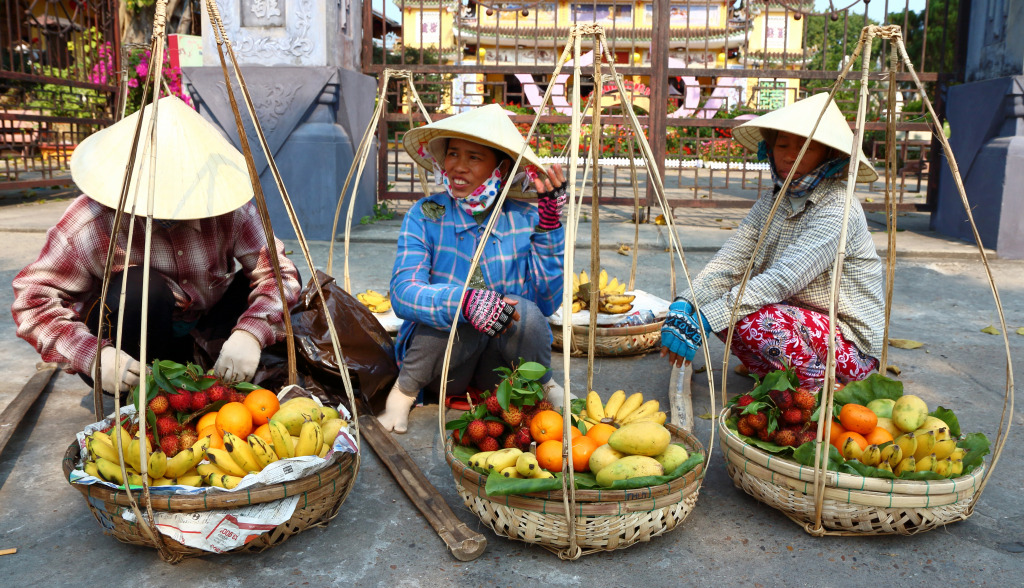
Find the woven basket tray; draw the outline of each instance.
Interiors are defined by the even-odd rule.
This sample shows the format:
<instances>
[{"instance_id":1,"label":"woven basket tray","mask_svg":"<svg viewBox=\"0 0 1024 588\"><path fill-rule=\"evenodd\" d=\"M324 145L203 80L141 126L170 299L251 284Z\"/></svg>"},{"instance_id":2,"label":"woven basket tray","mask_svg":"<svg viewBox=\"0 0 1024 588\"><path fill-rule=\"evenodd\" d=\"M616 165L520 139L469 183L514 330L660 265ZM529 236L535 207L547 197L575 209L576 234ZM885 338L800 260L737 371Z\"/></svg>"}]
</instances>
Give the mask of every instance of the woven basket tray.
<instances>
[{"instance_id":1,"label":"woven basket tray","mask_svg":"<svg viewBox=\"0 0 1024 588\"><path fill-rule=\"evenodd\" d=\"M666 533L682 523L695 506L704 469L702 462L688 473L666 484L650 487L625 490L577 490L575 494L576 517L575 522L576 542L584 554L621 549ZM485 491L486 477L455 458L452 452L452 440L449 436L446 446L446 459L452 470L456 488L467 507L498 535L525 542L538 544L555 552L569 547L569 527L565 515L562 490L511 496L488 496ZM673 434L673 441L684 443L689 452L705 455L703 447L694 436L671 425L665 425Z\"/></svg>"},{"instance_id":2,"label":"woven basket tray","mask_svg":"<svg viewBox=\"0 0 1024 588\"><path fill-rule=\"evenodd\" d=\"M829 471L825 475L825 489L821 518L824 533L812 529L815 523L814 469L771 454L746 443L733 431L726 426L727 411L722 411L719 420L720 445L725 457L728 472L735 485L760 501L781 511L813 534L866 535L900 534L911 535L968 518L973 510L984 467L975 468L969 475L947 480L890 480Z\"/></svg>"},{"instance_id":3,"label":"woven basket tray","mask_svg":"<svg viewBox=\"0 0 1024 588\"><path fill-rule=\"evenodd\" d=\"M664 320L649 324L625 327L597 327L595 333L595 356L602 357L639 355L655 350L660 346L660 333ZM586 356L588 343L588 326L572 326L573 331L570 355L577 357ZM559 351L563 350L562 329L560 325L551 325L553 334L553 349Z\"/></svg>"},{"instance_id":4,"label":"woven basket tray","mask_svg":"<svg viewBox=\"0 0 1024 588\"><path fill-rule=\"evenodd\" d=\"M151 506L154 511L187 512L228 509L269 502L299 495L299 501L290 519L245 544L224 553L261 552L309 528L326 525L335 516L354 485L357 469L356 454L338 452L332 464L319 472L294 481L234 492L214 492L196 495L151 494ZM134 522L124 519L121 515L129 504L127 494L97 484L87 485L71 483L73 487L82 493L90 510L107 532L122 542L156 548L149 536ZM214 555L215 553L184 545L164 535L160 535L165 549L161 555L172 564L187 558ZM65 479L69 481L71 472L80 458L78 442L72 442L66 452L62 463ZM144 507L141 492L132 492L140 507Z\"/></svg>"}]
</instances>

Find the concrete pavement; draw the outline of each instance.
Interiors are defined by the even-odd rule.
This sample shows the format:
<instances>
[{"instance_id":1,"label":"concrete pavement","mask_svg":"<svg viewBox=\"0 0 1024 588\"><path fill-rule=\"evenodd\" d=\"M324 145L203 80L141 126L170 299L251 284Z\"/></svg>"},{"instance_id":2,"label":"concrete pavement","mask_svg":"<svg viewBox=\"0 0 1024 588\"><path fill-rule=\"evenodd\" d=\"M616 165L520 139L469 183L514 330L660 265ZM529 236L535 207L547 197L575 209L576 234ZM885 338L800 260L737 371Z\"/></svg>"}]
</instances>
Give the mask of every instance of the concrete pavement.
<instances>
[{"instance_id":1,"label":"concrete pavement","mask_svg":"<svg viewBox=\"0 0 1024 588\"><path fill-rule=\"evenodd\" d=\"M337 518L326 528L309 530L260 555L211 556L173 566L161 563L153 550L125 545L104 535L79 494L63 479L59 460L75 431L91 420L91 397L77 376L61 374L35 404L0 458L0 548L18 547L17 555L0 556L0 572L9 585L91 584L160 586L309 585L435 586L764 585L799 586L919 585L927 583L1016 585L1024 566L1024 510L1018 497L1024 488L1024 460L1016 448L1024 418L1008 415L1016 428L971 519L914 537L811 537L779 512L762 505L731 485L717 446L695 510L681 527L666 535L622 551L587 556L576 562L562 562L543 549L497 537L464 508L455 494L437 426L437 406L415 409L410 434L398 437L459 517L488 538L488 551L476 562L456 562L367 446L356 485ZM1002 339L979 331L998 320L985 277L972 246L930 235L923 215L907 215L906 230L897 234L897 267L891 336L925 342L918 350L890 349L890 362L900 366L905 387L928 401L955 409L965 430L986 432L993 440L1002 409L1005 368ZM67 201L0 207L0 275L5 284L39 253L45 230L57 220ZM398 220L354 227L350 262L354 291L387 288L394 254ZM595 386L604 396L621 387L667 403L669 369L655 354L632 358L599 359L595 364ZM744 212L722 209L676 211L690 272L696 273L731 233ZM0 358L0 411L33 373L39 356L17 336L9 319L0 326L5 352ZM638 287L666 298L669 294L665 228L647 224L642 227ZM634 237L626 210L602 209L601 262L613 275L628 277L630 258L611 251ZM992 264L1008 323L1015 329L1024 325L1024 262L996 261ZM706 376L698 373L693 388L696 415L713 412ZM1024 381L1024 336L1010 335L1016 381ZM719 390L724 345L713 340L711 351L715 388ZM577 264L588 261L589 226L580 225ZM573 358L570 377L576 386L586 381L586 361ZM749 388L749 382L727 370L730 395ZM695 435L707 445L711 420L697 419ZM310 243L315 262L325 264L328 243ZM333 275L341 276L343 247L337 243ZM288 243L304 276L309 274L294 243ZM556 377L562 378L562 358L557 353L553 360ZM884 228L884 216L871 214L873 227ZM0 300L9 307L12 293L0 289ZM884 249L886 234L878 230L875 244Z\"/></svg>"}]
</instances>

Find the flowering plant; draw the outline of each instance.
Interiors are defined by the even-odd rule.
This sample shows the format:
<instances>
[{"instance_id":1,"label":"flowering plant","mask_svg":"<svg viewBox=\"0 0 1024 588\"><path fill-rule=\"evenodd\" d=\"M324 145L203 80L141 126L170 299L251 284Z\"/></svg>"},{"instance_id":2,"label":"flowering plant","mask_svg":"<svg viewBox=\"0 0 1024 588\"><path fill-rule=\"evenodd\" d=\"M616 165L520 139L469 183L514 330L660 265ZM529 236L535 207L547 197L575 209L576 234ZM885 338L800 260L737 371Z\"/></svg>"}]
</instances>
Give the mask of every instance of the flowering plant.
<instances>
[{"instance_id":1,"label":"flowering plant","mask_svg":"<svg viewBox=\"0 0 1024 588\"><path fill-rule=\"evenodd\" d=\"M122 54L122 60L125 66L127 93L125 115L131 114L141 108L143 88L151 66L151 51L147 48L128 48ZM114 53L110 42L104 42L98 49L98 57L93 65L89 80L98 84L108 84L109 80L116 79L117 73L114 69ZM183 91L180 68L171 65L169 54L165 52L162 75L171 94L175 95L187 104L191 105L191 98Z\"/></svg>"}]
</instances>

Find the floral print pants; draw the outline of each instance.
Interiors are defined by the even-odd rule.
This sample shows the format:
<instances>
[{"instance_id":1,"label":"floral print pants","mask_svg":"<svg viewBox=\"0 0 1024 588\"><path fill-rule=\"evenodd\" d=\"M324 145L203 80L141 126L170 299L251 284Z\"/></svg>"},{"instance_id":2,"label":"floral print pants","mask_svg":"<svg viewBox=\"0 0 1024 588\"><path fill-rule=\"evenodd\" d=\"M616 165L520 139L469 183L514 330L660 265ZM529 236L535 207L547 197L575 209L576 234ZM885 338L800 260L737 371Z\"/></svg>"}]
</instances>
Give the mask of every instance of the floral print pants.
<instances>
[{"instance_id":1,"label":"floral print pants","mask_svg":"<svg viewBox=\"0 0 1024 588\"><path fill-rule=\"evenodd\" d=\"M827 315L787 304L780 303L766 305L740 320L733 335L731 350L750 371L762 377L771 371L783 369L788 365L798 376L802 386L815 390L823 388L828 350L829 319ZM842 332L836 331L836 377L839 382L862 380L878 367L879 361L863 352L843 337ZM724 340L727 331L722 331L718 336Z\"/></svg>"}]
</instances>

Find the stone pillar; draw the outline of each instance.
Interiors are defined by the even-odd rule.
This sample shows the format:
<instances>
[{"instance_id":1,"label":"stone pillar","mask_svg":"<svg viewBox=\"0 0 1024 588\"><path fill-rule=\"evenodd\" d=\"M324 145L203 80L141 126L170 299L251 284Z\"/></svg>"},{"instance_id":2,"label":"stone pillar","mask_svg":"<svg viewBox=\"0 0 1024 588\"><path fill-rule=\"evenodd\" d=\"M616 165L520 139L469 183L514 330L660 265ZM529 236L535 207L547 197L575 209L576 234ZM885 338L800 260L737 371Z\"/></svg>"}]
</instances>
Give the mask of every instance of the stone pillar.
<instances>
[{"instance_id":1,"label":"stone pillar","mask_svg":"<svg viewBox=\"0 0 1024 588\"><path fill-rule=\"evenodd\" d=\"M1024 38L1017 33L1024 29L1024 3L999 0L974 0L971 4L967 53L965 84L950 87L946 111L952 134L950 140L982 243L1003 258L1024 259L1024 168ZM931 221L933 229L944 234L973 241L973 236L948 164L943 158L940 170L938 202Z\"/></svg>"},{"instance_id":2,"label":"stone pillar","mask_svg":"<svg viewBox=\"0 0 1024 588\"><path fill-rule=\"evenodd\" d=\"M360 2L351 0L217 0L223 23L239 63L259 121L296 211L304 235L311 240L330 240L334 213L348 170L354 165L353 154L372 115L377 91L375 78L358 73L361 30ZM213 30L204 6L203 23L204 67L183 68L183 75L200 113L223 130L237 147L240 143L222 73ZM237 82L229 64L233 86L277 237L294 239L294 233L255 131L248 119ZM356 187L355 221L371 213L375 203L376 153L372 148L360 185Z\"/></svg>"}]
</instances>

